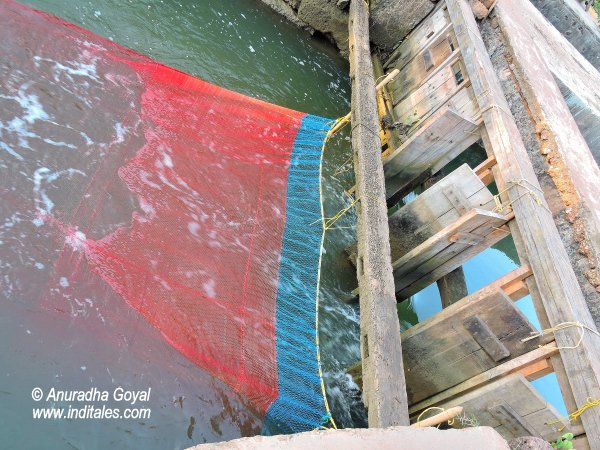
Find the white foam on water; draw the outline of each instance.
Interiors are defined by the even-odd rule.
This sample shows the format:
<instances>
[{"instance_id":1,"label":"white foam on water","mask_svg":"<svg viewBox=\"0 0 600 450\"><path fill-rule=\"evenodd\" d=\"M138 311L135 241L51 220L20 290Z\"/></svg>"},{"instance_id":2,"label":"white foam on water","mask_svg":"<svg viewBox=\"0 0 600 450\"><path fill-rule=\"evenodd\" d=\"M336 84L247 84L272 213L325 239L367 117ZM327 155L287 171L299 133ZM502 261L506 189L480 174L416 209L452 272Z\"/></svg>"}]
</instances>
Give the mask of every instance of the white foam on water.
<instances>
[{"instance_id":1,"label":"white foam on water","mask_svg":"<svg viewBox=\"0 0 600 450\"><path fill-rule=\"evenodd\" d=\"M114 127L116 135L116 140L112 142L114 143L112 144L116 144L124 142L125 138L125 134L127 133L128 129L127 127L124 127L122 123L118 122L114 125Z\"/></svg>"},{"instance_id":2,"label":"white foam on water","mask_svg":"<svg viewBox=\"0 0 600 450\"><path fill-rule=\"evenodd\" d=\"M55 205L53 201L49 197L46 192L45 185L50 184L65 174L71 175L78 174L85 177L87 175L80 170L71 168L63 170L52 172L47 167L40 167L34 172L33 177L34 188L33 188L36 205L38 211L47 214L51 213ZM40 218L37 218L32 221L36 226L40 226Z\"/></svg>"},{"instance_id":3,"label":"white foam on water","mask_svg":"<svg viewBox=\"0 0 600 450\"><path fill-rule=\"evenodd\" d=\"M163 161L164 165L171 169L173 168L173 162L170 156L166 153L164 153L163 156Z\"/></svg>"},{"instance_id":4,"label":"white foam on water","mask_svg":"<svg viewBox=\"0 0 600 450\"><path fill-rule=\"evenodd\" d=\"M86 244L86 235L78 230L66 236L65 243L75 250L81 250L85 248Z\"/></svg>"},{"instance_id":5,"label":"white foam on water","mask_svg":"<svg viewBox=\"0 0 600 450\"><path fill-rule=\"evenodd\" d=\"M189 222L187 225L188 229L192 235L197 236L195 237L200 237L198 233L199 228L200 230L200 225L196 222Z\"/></svg>"},{"instance_id":6,"label":"white foam on water","mask_svg":"<svg viewBox=\"0 0 600 450\"><path fill-rule=\"evenodd\" d=\"M44 58L37 55L33 57L35 64L39 66L39 62L46 62L51 64L55 82L60 82L61 77L65 76L72 81L75 82L75 78L80 77L86 78L100 84L102 80L98 79L97 66L98 57L90 56L89 52L83 51L81 55L81 58L88 61L65 61L64 64L49 58Z\"/></svg>"},{"instance_id":7,"label":"white foam on water","mask_svg":"<svg viewBox=\"0 0 600 450\"><path fill-rule=\"evenodd\" d=\"M204 283L203 284L203 289L206 294L210 297L214 298L216 294L215 287L215 281L211 279Z\"/></svg>"}]
</instances>

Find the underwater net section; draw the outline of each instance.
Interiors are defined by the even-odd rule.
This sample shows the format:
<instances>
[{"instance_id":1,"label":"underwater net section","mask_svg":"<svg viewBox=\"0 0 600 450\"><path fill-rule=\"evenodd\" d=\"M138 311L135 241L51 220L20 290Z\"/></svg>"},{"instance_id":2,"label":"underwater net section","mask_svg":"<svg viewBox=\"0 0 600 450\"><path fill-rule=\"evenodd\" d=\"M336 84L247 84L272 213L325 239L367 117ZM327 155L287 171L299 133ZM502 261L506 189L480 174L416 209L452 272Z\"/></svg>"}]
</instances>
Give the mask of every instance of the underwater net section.
<instances>
[{"instance_id":1,"label":"underwater net section","mask_svg":"<svg viewBox=\"0 0 600 450\"><path fill-rule=\"evenodd\" d=\"M232 387L264 416L264 433L308 431L327 424L330 419L320 371L317 326L319 272L323 231L320 193L320 164L323 144L331 124L329 120L279 107L217 87L171 68L60 19L9 0L0 0L0 193L2 200L0 207L0 272L3 295L14 300L34 296L47 308L77 315L92 294L85 288L98 278L162 333L163 338L186 357ZM103 316L110 318L110 305L104 305Z\"/></svg>"}]
</instances>

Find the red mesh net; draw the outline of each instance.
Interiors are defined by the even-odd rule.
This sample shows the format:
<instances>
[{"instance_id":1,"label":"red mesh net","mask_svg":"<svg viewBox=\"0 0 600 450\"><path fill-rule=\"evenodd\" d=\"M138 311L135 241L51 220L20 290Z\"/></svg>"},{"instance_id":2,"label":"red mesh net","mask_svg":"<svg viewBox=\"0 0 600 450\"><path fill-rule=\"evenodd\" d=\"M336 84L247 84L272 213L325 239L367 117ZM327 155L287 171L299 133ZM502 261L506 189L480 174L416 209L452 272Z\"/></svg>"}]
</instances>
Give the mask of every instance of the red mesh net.
<instances>
[{"instance_id":1,"label":"red mesh net","mask_svg":"<svg viewBox=\"0 0 600 450\"><path fill-rule=\"evenodd\" d=\"M20 242L4 246L2 258L5 262L19 254L47 268L2 264L3 276L12 281L2 286L5 294L10 297L27 296L26 281L48 271L43 297L47 306L71 312L79 308L91 268L186 356L226 382L264 411L277 396L277 369L275 345L275 307L282 240L285 226L287 177L292 149L303 114L265 103L210 85L60 20L9 1L0 1L0 54L4 60L0 112L3 172L1 183L4 217L20 217L15 227L2 230L2 238Z\"/></svg>"}]
</instances>

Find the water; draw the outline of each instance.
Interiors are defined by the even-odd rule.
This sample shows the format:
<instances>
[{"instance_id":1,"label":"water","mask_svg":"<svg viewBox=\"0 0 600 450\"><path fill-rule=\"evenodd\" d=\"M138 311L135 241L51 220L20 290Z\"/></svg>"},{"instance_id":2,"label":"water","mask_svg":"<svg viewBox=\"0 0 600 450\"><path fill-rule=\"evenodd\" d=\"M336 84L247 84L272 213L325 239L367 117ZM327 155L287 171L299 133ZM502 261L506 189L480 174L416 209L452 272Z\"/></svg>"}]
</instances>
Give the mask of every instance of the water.
<instances>
[{"instance_id":1,"label":"water","mask_svg":"<svg viewBox=\"0 0 600 450\"><path fill-rule=\"evenodd\" d=\"M199 369L174 350L124 304L115 311L137 326L126 330L119 329L118 324L101 325L94 305L81 305L81 313L66 315L58 311L33 308L30 302L11 302L1 296L4 305L0 323L0 338L8 350L0 354L1 375L6 377L0 388L0 435L8 448L47 448L183 448L198 443L219 441L259 433L261 421L230 388ZM171 66L223 87L290 108L326 117L340 117L348 111L350 94L347 63L328 45L297 29L254 0L152 1L105 0L90 2L78 0L29 0L27 4L59 16ZM327 233L320 315L321 354L329 401L339 426L365 426L365 419L357 388L344 370L359 360L359 318L357 306L342 302L356 286L354 270L347 261L344 249L353 241L355 217L350 211ZM30 390L36 385L69 388L95 385L105 389L120 385L133 389L152 387L152 419L145 421L32 422ZM347 129L327 149L325 171L326 215L332 216L349 203L343 191L353 184ZM499 244L466 266L470 293L513 268L518 264L509 244ZM439 299L433 286L400 307L403 328L424 319L439 309ZM90 332L90 325L124 344L125 351L103 345L102 337ZM115 295L105 286L105 302ZM74 180L80 174L64 174ZM37 173L40 180L49 174ZM69 280L57 280L61 286Z\"/></svg>"}]
</instances>

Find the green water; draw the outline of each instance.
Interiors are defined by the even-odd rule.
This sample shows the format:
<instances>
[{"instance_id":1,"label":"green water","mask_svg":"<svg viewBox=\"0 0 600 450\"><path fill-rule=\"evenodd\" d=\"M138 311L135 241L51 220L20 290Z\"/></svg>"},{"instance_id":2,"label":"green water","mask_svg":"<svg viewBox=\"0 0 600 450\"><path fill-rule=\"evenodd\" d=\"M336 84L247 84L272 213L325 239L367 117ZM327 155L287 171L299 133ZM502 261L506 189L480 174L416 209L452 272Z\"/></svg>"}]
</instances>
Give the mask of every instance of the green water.
<instances>
[{"instance_id":1,"label":"green water","mask_svg":"<svg viewBox=\"0 0 600 450\"><path fill-rule=\"evenodd\" d=\"M342 116L349 110L350 91L347 64L328 43L321 42L290 24L255 0L150 1L112 0L27 0L26 4L52 13L171 66L223 87L290 108L330 118ZM259 423L222 384L206 380L201 397L206 397L206 412L198 411L204 403L190 400L195 387L189 380L159 380L167 399L159 405L161 422L151 426L136 424L104 424L100 430L89 424L76 423L27 427L32 439L45 442L44 448L103 448L110 445L118 447L181 448L198 443L229 439L258 432ZM365 417L358 390L344 370L359 359L359 317L357 305L350 305L339 300L349 298L356 285L354 270L348 262L344 250L353 241L355 217L350 213L343 217L327 235L320 315L320 328L322 360L329 401L337 423L342 426L365 426ZM343 191L353 184L347 129L327 150L324 169L325 177L326 215L331 216L348 204ZM470 261L465 268L470 293L517 266L513 248L507 240ZM439 296L434 284L400 307L403 329L430 316L440 309ZM80 378L89 377L103 378L89 369ZM531 317L531 306L526 299L520 303ZM10 429L15 433L24 433L15 422ZM217 392L212 400L206 386Z\"/></svg>"}]
</instances>

